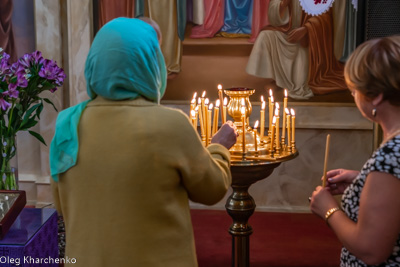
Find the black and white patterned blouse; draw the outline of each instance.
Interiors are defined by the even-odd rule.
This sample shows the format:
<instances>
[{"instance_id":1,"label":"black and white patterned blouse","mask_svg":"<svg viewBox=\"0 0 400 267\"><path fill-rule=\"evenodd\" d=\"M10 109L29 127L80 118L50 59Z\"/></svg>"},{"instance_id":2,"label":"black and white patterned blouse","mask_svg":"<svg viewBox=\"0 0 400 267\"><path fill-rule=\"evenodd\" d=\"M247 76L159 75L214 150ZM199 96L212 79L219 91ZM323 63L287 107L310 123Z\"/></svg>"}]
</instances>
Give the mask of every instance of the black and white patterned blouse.
<instances>
[{"instance_id":1,"label":"black and white patterned blouse","mask_svg":"<svg viewBox=\"0 0 400 267\"><path fill-rule=\"evenodd\" d=\"M365 184L366 178L370 172L375 171L389 173L400 179L400 135L398 135L380 146L372 155L370 159L365 163L360 173L350 186L345 191L342 197L342 208L349 218L355 222L358 220L359 204L361 193ZM344 246L341 253L341 267L348 267L369 266L350 253ZM391 255L385 263L377 266L400 266L400 233Z\"/></svg>"}]
</instances>

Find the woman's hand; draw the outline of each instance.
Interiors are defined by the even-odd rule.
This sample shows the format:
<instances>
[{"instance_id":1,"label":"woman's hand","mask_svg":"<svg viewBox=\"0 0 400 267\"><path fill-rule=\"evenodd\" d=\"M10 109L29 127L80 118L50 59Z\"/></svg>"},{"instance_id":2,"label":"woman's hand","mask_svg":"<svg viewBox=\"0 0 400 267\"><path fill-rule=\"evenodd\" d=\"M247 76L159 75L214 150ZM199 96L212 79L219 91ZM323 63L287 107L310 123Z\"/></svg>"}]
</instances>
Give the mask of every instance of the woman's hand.
<instances>
[{"instance_id":1,"label":"woman's hand","mask_svg":"<svg viewBox=\"0 0 400 267\"><path fill-rule=\"evenodd\" d=\"M342 169L335 169L327 172L327 186L332 194L335 195L342 194L345 190L353 181L359 174L359 171L350 170Z\"/></svg>"},{"instance_id":2,"label":"woman's hand","mask_svg":"<svg viewBox=\"0 0 400 267\"><path fill-rule=\"evenodd\" d=\"M227 121L226 123L221 126L221 127L211 139L211 143L218 143L224 146L228 149L229 149L236 143L237 137L237 130L235 124L231 121Z\"/></svg>"},{"instance_id":3,"label":"woman's hand","mask_svg":"<svg viewBox=\"0 0 400 267\"><path fill-rule=\"evenodd\" d=\"M328 210L332 208L334 208L338 206L337 202L329 191L327 187L323 188L320 186L318 186L313 193L311 197L310 206L311 211L322 218L325 219L325 215Z\"/></svg>"}]
</instances>

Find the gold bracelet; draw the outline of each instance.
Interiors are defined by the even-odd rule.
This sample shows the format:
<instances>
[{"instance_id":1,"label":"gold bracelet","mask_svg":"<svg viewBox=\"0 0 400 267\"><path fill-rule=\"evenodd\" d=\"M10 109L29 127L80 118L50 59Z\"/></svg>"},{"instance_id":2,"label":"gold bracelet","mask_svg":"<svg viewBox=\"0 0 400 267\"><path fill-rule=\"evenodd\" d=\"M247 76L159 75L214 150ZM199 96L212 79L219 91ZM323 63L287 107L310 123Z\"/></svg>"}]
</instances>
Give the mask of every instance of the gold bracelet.
<instances>
[{"instance_id":1,"label":"gold bracelet","mask_svg":"<svg viewBox=\"0 0 400 267\"><path fill-rule=\"evenodd\" d=\"M327 222L330 216L337 211L342 210L338 207L334 207L336 208L332 208L327 211L325 217L325 221Z\"/></svg>"}]
</instances>

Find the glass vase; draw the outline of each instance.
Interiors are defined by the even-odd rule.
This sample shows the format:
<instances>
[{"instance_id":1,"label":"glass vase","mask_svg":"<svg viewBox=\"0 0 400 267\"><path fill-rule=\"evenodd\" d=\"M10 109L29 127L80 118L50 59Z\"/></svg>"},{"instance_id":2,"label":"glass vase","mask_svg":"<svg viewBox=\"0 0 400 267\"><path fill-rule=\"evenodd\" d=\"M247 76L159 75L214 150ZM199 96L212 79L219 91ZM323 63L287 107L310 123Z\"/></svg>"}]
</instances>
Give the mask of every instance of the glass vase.
<instances>
[{"instance_id":1,"label":"glass vase","mask_svg":"<svg viewBox=\"0 0 400 267\"><path fill-rule=\"evenodd\" d=\"M0 160L1 158L0 175L1 179L0 184L0 190L18 190L18 181L17 156L16 139L16 135L9 137L1 136L1 155Z\"/></svg>"}]
</instances>

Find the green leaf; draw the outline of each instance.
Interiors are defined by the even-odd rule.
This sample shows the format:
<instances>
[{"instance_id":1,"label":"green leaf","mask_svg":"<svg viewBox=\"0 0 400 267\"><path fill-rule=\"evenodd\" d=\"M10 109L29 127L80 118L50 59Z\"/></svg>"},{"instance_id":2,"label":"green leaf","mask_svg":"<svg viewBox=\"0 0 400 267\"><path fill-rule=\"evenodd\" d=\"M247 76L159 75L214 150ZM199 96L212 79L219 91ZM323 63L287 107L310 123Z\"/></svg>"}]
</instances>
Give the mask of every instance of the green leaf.
<instances>
[{"instance_id":1,"label":"green leaf","mask_svg":"<svg viewBox=\"0 0 400 267\"><path fill-rule=\"evenodd\" d=\"M29 119L25 124L21 124L20 128L17 130L26 130L34 126L39 122L35 120L35 117L33 117Z\"/></svg>"},{"instance_id":2,"label":"green leaf","mask_svg":"<svg viewBox=\"0 0 400 267\"><path fill-rule=\"evenodd\" d=\"M21 124L21 128L22 127L27 123L30 118L32 113L38 108L39 108L40 105L42 105L42 103L39 103L35 105L28 109L25 114L23 120Z\"/></svg>"},{"instance_id":3,"label":"green leaf","mask_svg":"<svg viewBox=\"0 0 400 267\"><path fill-rule=\"evenodd\" d=\"M47 98L43 98L43 100L47 103L51 104L55 110L56 111L58 112L57 108L55 106L52 101Z\"/></svg>"},{"instance_id":4,"label":"green leaf","mask_svg":"<svg viewBox=\"0 0 400 267\"><path fill-rule=\"evenodd\" d=\"M47 146L47 145L45 141L41 135L33 131L28 131L30 134L36 138L42 143Z\"/></svg>"}]
</instances>

